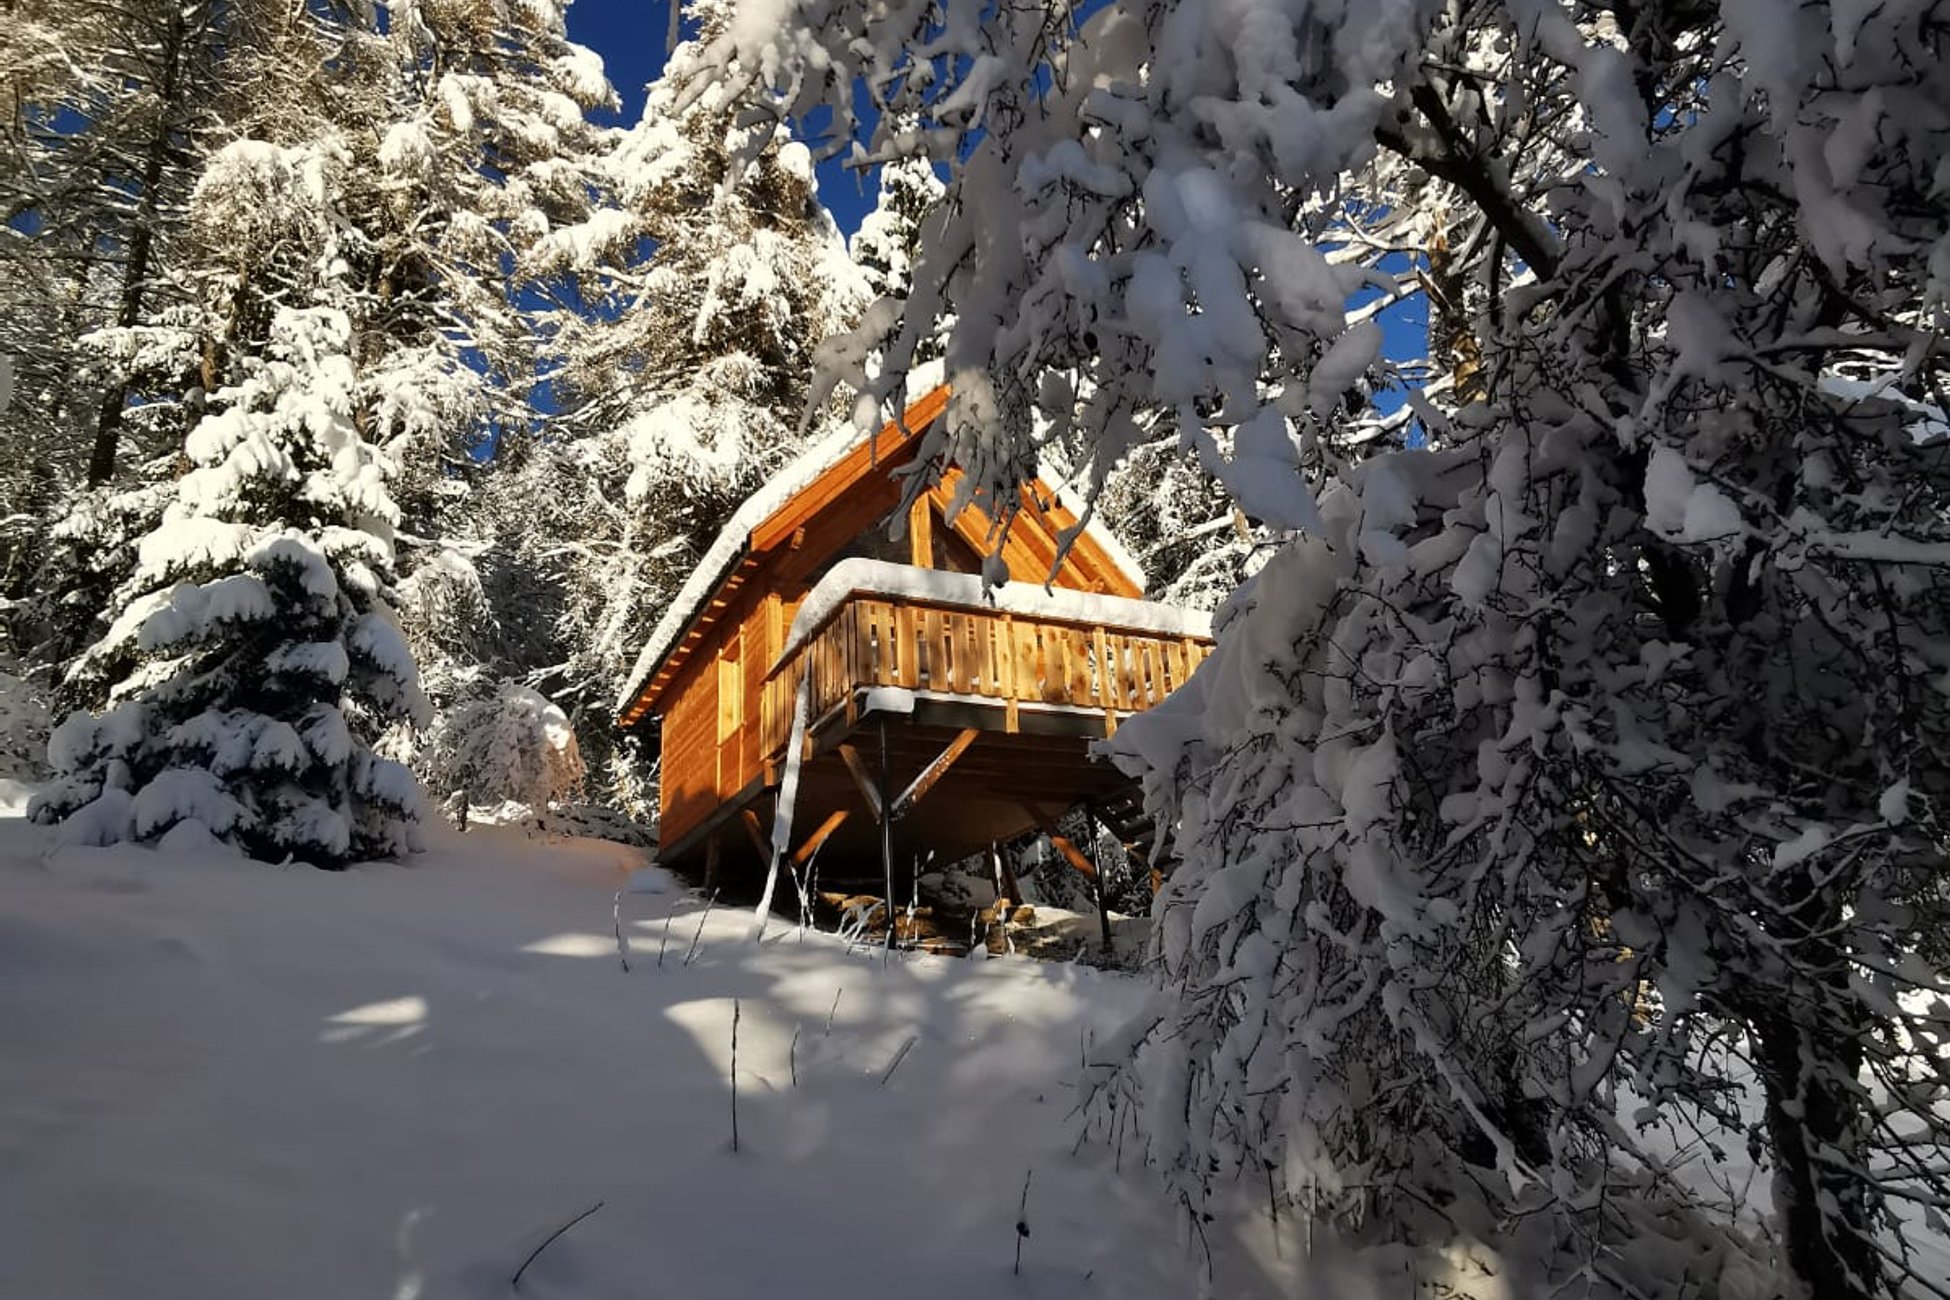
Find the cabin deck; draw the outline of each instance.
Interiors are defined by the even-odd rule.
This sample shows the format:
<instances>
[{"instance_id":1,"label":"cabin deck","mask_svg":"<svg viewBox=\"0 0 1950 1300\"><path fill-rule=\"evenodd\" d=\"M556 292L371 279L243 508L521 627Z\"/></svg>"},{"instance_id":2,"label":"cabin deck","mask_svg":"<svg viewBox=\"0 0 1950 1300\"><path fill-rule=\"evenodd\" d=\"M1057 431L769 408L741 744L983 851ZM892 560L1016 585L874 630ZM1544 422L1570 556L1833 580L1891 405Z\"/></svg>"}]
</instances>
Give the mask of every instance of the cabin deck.
<instances>
[{"instance_id":1,"label":"cabin deck","mask_svg":"<svg viewBox=\"0 0 1950 1300\"><path fill-rule=\"evenodd\" d=\"M892 805L896 860L903 861L901 823L910 813L926 817L926 848L945 861L1037 828L1082 802L1114 799L1129 783L1109 764L1089 760L1087 747L1182 684L1210 650L1204 638L1117 622L982 608L917 595L854 594L838 602L809 634L797 638L763 682L757 721L762 764L758 776L691 827L674 828L661 853L668 862L696 862L714 840L727 866L764 862L800 684L807 688L808 721L790 846L802 860L817 851L823 869L879 871L878 804Z\"/></svg>"}]
</instances>

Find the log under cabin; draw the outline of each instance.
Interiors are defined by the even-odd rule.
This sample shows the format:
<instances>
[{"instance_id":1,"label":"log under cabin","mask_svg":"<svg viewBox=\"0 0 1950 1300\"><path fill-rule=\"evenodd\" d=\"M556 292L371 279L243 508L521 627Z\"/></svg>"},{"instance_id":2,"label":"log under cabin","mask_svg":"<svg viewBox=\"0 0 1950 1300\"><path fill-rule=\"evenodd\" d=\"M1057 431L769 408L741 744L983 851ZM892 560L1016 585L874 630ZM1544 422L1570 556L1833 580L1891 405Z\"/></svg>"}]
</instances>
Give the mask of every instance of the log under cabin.
<instances>
[{"instance_id":1,"label":"log under cabin","mask_svg":"<svg viewBox=\"0 0 1950 1300\"><path fill-rule=\"evenodd\" d=\"M779 828L795 864L818 853L822 873L864 875L929 852L941 863L1041 827L1078 805L1128 806L1130 785L1112 766L1089 758L1088 745L1178 687L1210 650L1205 616L1144 601L1137 568L1106 533L1081 521L1044 480L1029 484L1006 531L979 502L953 509L962 478L952 467L907 507L904 528L894 528L919 443L948 402L943 386L870 436L851 431L818 445L743 505L651 635L618 707L621 728L661 723L660 856L667 864L718 871L768 862L799 692L806 692L802 760L790 826ZM1006 567L1008 582L984 592L983 556ZM1080 869L1088 865L1066 844L1058 844Z\"/></svg>"}]
</instances>

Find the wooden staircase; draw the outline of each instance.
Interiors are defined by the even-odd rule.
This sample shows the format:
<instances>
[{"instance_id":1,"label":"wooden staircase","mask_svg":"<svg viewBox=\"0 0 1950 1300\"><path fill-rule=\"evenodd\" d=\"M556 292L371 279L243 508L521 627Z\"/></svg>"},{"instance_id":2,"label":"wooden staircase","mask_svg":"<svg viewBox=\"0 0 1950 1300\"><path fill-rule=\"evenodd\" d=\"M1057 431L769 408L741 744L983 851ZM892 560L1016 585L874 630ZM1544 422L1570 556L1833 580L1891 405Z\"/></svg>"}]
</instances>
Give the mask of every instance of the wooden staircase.
<instances>
[{"instance_id":1,"label":"wooden staircase","mask_svg":"<svg viewBox=\"0 0 1950 1300\"><path fill-rule=\"evenodd\" d=\"M1120 788L1116 794L1094 803L1091 810L1098 823L1115 837L1136 864L1147 865L1162 874L1168 874L1176 859L1167 840L1164 853L1156 862L1152 862L1152 854L1160 837L1157 825L1145 809L1141 787L1133 782Z\"/></svg>"}]
</instances>

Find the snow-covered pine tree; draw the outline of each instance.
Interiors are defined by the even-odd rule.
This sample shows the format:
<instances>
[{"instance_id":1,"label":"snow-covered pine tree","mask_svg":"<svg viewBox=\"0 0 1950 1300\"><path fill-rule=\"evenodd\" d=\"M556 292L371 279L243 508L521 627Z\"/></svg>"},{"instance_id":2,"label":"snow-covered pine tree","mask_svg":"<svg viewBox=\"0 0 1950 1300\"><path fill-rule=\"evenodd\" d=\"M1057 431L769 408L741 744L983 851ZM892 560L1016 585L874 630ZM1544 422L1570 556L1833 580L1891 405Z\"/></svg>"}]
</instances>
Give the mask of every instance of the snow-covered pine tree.
<instances>
[{"instance_id":1,"label":"snow-covered pine tree","mask_svg":"<svg viewBox=\"0 0 1950 1300\"><path fill-rule=\"evenodd\" d=\"M803 1L730 26L709 52L707 76L853 127L862 85L881 118L914 113L952 138L954 220L924 253L902 332L857 340L890 351L883 398L935 315L956 314L946 360L958 397L934 446L1000 487L1019 471L1030 408L1116 450L1132 446L1130 423L1162 409L1244 510L1289 539L1220 615L1219 649L1180 697L1118 731L1120 757L1145 775L1160 822L1176 822L1185 864L1156 912L1162 1001L1125 1044L1148 1156L1195 1213L1240 1172L1315 1188L1329 1209L1425 1247L1488 1236L1512 1272L1494 1286L1578 1294L1950 1295L1924 1249L1950 1196L1950 1001L1941 942L1950 742L1950 506L1941 333L1950 277L1948 28L1936 5L1386 1L1273 7L943 3L894 22L879 7ZM1367 236L1380 216L1413 237L1377 157L1447 191L1420 264L1458 284L1473 336L1419 400L1430 449L1351 447L1340 403L1378 354L1380 332L1349 301L1403 288ZM1763 1243L1660 1152L1677 1132L1751 1150L1772 1176Z\"/></svg>"},{"instance_id":2,"label":"snow-covered pine tree","mask_svg":"<svg viewBox=\"0 0 1950 1300\"><path fill-rule=\"evenodd\" d=\"M687 99L679 90L696 71L700 41L677 47L637 123L617 139L603 169L602 201L587 221L535 242L527 265L565 281L550 343L561 415L549 437L509 463L497 489L506 504L488 579L502 610L506 589L539 594L554 607L553 654L534 678L579 719L584 753L606 789L637 779L629 765L611 763L607 720L616 690L648 631L739 500L800 445L816 345L851 324L868 296L833 221L819 201L810 155L803 145L739 123L740 107L720 91ZM722 25L722 4L694 6L705 40ZM536 510L548 511L550 527L535 527ZM643 811L642 791L625 798Z\"/></svg>"},{"instance_id":3,"label":"snow-covered pine tree","mask_svg":"<svg viewBox=\"0 0 1950 1300\"><path fill-rule=\"evenodd\" d=\"M862 271L867 292L874 300L891 297L905 302L910 290L913 268L925 243L924 224L947 191L932 162L922 157L905 156L888 161L879 167L876 205L861 220L848 245L849 254ZM916 349L915 360L924 363L940 354L938 335L923 341Z\"/></svg>"},{"instance_id":4,"label":"snow-covered pine tree","mask_svg":"<svg viewBox=\"0 0 1950 1300\"><path fill-rule=\"evenodd\" d=\"M299 147L241 140L216 153L194 195L199 242L222 266L215 312L232 323L224 344L235 381L218 392L184 447L191 469L170 490L160 524L139 543L135 572L119 592L110 629L72 669L69 680L101 701L97 711L72 713L56 730L48 754L57 775L31 811L87 841L148 840L190 821L268 861L291 857L325 866L403 851L418 807L418 787L403 765L374 756L370 742L390 724L428 720L410 652L392 610L394 505L386 488L394 466L361 432L362 400L353 323L332 298L359 299L341 243L356 238L337 203L349 157L335 139Z\"/></svg>"},{"instance_id":5,"label":"snow-covered pine tree","mask_svg":"<svg viewBox=\"0 0 1950 1300\"><path fill-rule=\"evenodd\" d=\"M407 7L387 26L382 53L393 65L371 85L381 179L371 200L381 226L374 232L382 295L397 306L378 325L377 371L398 371L389 400L400 408L391 421L417 445L408 457L404 505L416 531L437 535L441 517L489 449L527 438L537 418L529 395L538 375L537 323L520 270L525 252L560 228L588 221L607 135L588 115L616 103L598 55L567 38L564 0L493 0L489 3Z\"/></svg>"},{"instance_id":6,"label":"snow-covered pine tree","mask_svg":"<svg viewBox=\"0 0 1950 1300\"><path fill-rule=\"evenodd\" d=\"M1155 599L1190 608L1214 610L1261 564L1272 544L1239 510L1214 476L1183 455L1176 433L1168 432L1141 440L1107 469L1097 506L1105 521L1143 567L1147 593Z\"/></svg>"},{"instance_id":7,"label":"snow-covered pine tree","mask_svg":"<svg viewBox=\"0 0 1950 1300\"><path fill-rule=\"evenodd\" d=\"M116 0L100 4L40 0L11 10L0 34L0 82L15 123L0 141L0 363L12 374L10 401L0 402L0 439L9 450L0 468L0 593L10 601L6 622L27 668L38 673L80 648L112 582L128 531L118 523L134 502L109 503L156 456L174 456L195 413L198 354L193 289L182 276L187 200L215 125L262 84L241 66L259 67L259 31L271 6L256 0L227 4Z\"/></svg>"},{"instance_id":8,"label":"snow-covered pine tree","mask_svg":"<svg viewBox=\"0 0 1950 1300\"><path fill-rule=\"evenodd\" d=\"M402 508L398 564L412 578L403 607L417 652L429 656L433 684L447 680L486 637L456 624L457 592L480 584L468 570L468 546L447 539L483 445L524 436L534 417L526 397L535 369L535 331L513 274L517 251L559 222L583 218L591 191L585 158L599 137L585 113L612 98L597 58L566 40L560 7L549 3L412 7L378 30L354 11L315 10L294 23L287 12L246 4L218 7L222 94L206 98L200 131L182 141L176 165L193 165L206 141L221 133L299 144L329 136L348 163L335 169L332 208L344 225L328 300L351 320L359 428L399 467L391 489ZM110 594L134 570L136 541L157 523L176 469L181 432L149 443L168 457L135 465L150 482L86 494L65 507L48 563L22 567L36 590L18 622L56 664L100 633ZM233 353L258 347L268 322L239 314L238 299L200 285L211 268L172 264L169 281L192 305L96 336L124 352L177 339L177 363L158 377L133 416L154 423L157 411L193 417L206 388L236 380Z\"/></svg>"},{"instance_id":9,"label":"snow-covered pine tree","mask_svg":"<svg viewBox=\"0 0 1950 1300\"><path fill-rule=\"evenodd\" d=\"M322 866L403 851L418 804L417 788L405 767L372 755L373 732L395 721L426 721L411 655L389 605L395 508L385 491L385 459L356 431L350 322L334 308L280 308L263 356L193 432L186 451L192 463L158 529L141 542L138 568L109 632L76 667L107 685L107 710L69 715L49 746L57 779L33 810L37 819L75 823L75 834L92 842L153 838L190 819L268 861L290 856Z\"/></svg>"},{"instance_id":10,"label":"snow-covered pine tree","mask_svg":"<svg viewBox=\"0 0 1950 1300\"><path fill-rule=\"evenodd\" d=\"M498 447L517 458L541 421L530 397L541 368L538 321L524 253L559 227L586 221L599 191L601 157L608 135L588 115L615 102L599 56L567 39L564 3L497 0L487 4L415 6L387 26L382 51L388 73L373 86L379 181L367 198L381 306L364 335L371 343L361 365L376 400L374 415L404 473L395 490L402 508L401 611L428 693L440 710L464 707L481 664L502 658L510 628L518 629L527 612L511 605L500 619L473 564L484 548L478 502L485 459ZM431 778L433 755L415 762Z\"/></svg>"}]
</instances>

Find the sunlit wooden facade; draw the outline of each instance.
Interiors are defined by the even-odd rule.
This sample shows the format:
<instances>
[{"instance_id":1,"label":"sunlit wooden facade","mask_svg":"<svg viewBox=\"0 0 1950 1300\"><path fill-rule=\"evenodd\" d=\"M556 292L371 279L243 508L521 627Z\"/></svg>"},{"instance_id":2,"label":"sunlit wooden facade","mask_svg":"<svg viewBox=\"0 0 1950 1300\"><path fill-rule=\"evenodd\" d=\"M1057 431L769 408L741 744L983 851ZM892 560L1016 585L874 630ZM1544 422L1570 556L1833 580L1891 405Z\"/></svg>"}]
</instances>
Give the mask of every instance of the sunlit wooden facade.
<instances>
[{"instance_id":1,"label":"sunlit wooden facade","mask_svg":"<svg viewBox=\"0 0 1950 1300\"><path fill-rule=\"evenodd\" d=\"M1087 746L1182 683L1209 650L1202 624L1146 616L1140 580L1107 537L1080 524L1044 482L1030 485L999 549L1011 581L1029 592L1000 609L919 592L864 590L826 598L818 624L800 630L790 655L781 656L801 605L819 582L849 557L973 575L998 540L991 514L970 505L947 517L959 483L953 470L909 506L904 538L888 540L908 466L926 429L946 409L945 387L835 459L759 518L736 521L735 556L691 604L665 645L647 655L618 718L624 728L661 722L661 857L672 864L730 868L764 859L801 680L808 676L809 724L790 844L795 855L879 867L881 816L890 822L904 860L923 853L947 859L1037 827L1080 802L1113 798L1126 786L1118 772L1088 756ZM1044 585L1110 599L1036 601Z\"/></svg>"}]
</instances>

